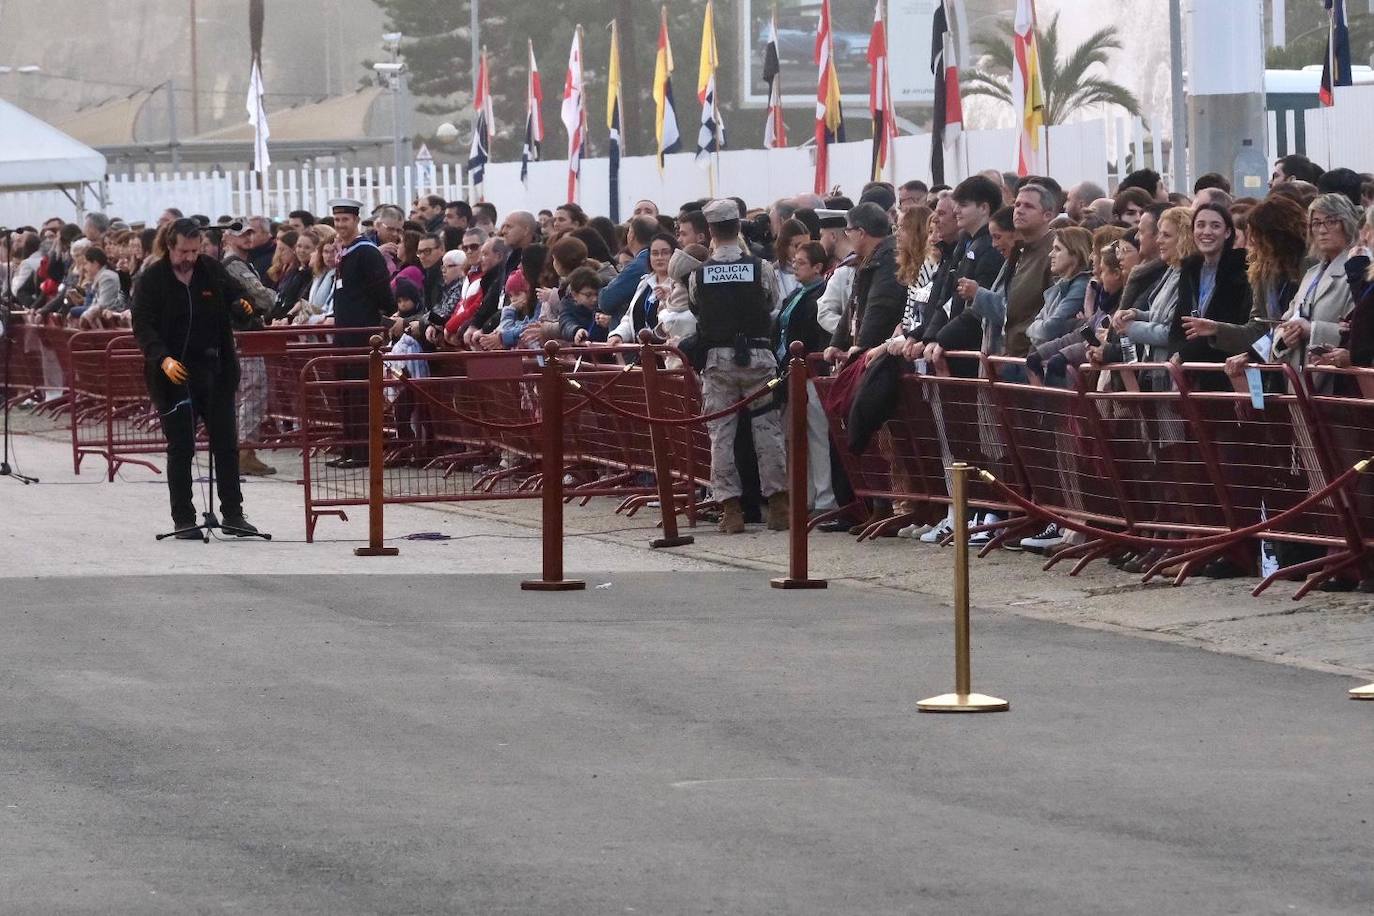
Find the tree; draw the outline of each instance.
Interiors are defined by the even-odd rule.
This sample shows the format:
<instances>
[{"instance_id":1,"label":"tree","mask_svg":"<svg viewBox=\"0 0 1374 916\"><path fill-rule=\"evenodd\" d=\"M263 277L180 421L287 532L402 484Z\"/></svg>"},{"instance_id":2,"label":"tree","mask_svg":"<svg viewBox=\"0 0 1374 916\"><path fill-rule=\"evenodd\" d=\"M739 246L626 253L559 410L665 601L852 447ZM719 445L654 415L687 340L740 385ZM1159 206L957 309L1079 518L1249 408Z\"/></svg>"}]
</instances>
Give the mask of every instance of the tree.
<instances>
[{"instance_id":1,"label":"tree","mask_svg":"<svg viewBox=\"0 0 1374 916\"><path fill-rule=\"evenodd\" d=\"M1079 46L1070 50L1065 58L1059 58L1059 14L1055 13L1046 28L1037 31L1045 106L1045 122L1050 125L1063 123L1070 113L1081 107L1097 104L1116 105L1135 117L1141 114L1139 102L1130 90L1101 73L1092 72L1095 66L1109 67L1109 51L1122 49L1115 27L1108 26L1098 30ZM974 40L983 52L985 66L965 70L960 74L964 95L987 96L1012 105L1011 76L1014 59L1014 24L1010 18L999 19L996 34Z\"/></svg>"}]
</instances>

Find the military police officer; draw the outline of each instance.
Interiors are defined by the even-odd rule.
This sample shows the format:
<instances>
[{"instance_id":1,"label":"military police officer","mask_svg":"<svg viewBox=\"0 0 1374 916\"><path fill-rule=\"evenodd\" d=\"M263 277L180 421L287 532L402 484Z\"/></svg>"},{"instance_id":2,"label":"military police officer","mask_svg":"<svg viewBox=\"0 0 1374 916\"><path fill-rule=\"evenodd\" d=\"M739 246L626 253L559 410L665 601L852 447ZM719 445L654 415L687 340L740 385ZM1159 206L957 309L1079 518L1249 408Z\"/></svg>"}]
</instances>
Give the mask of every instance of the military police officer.
<instances>
[{"instance_id":1,"label":"military police officer","mask_svg":"<svg viewBox=\"0 0 1374 916\"><path fill-rule=\"evenodd\" d=\"M781 298L779 282L771 264L746 252L740 237L741 215L737 203L729 199L716 199L703 208L713 246L709 258L692 274L689 284L690 309L697 316L699 345L706 350L702 379L704 409L708 414L720 411L758 389L775 376L777 364L770 342L772 317ZM768 527L773 530L788 529L784 442L778 410L768 408L754 416L753 431L762 494L768 499ZM742 485L733 450L738 421L736 412L707 423L711 441L711 488L724 513L718 529L727 534L741 533L745 528L740 500ZM754 402L751 409L769 406L766 400Z\"/></svg>"}]
</instances>

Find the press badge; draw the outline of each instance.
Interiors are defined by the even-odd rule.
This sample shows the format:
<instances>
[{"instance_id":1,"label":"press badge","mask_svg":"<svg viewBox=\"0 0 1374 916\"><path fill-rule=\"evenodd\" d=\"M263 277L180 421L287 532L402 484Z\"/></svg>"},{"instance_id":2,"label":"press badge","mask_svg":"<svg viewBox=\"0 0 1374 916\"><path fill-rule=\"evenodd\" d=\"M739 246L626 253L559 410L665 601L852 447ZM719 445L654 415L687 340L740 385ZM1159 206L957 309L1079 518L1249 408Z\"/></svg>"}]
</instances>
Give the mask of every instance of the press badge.
<instances>
[{"instance_id":1,"label":"press badge","mask_svg":"<svg viewBox=\"0 0 1374 916\"><path fill-rule=\"evenodd\" d=\"M337 291L342 289L342 281L341 277L336 277L334 285L334 290Z\"/></svg>"},{"instance_id":2,"label":"press badge","mask_svg":"<svg viewBox=\"0 0 1374 916\"><path fill-rule=\"evenodd\" d=\"M755 278L755 268L753 262L737 262L739 263L708 264L703 267L702 282L706 284L735 283L752 283Z\"/></svg>"}]
</instances>

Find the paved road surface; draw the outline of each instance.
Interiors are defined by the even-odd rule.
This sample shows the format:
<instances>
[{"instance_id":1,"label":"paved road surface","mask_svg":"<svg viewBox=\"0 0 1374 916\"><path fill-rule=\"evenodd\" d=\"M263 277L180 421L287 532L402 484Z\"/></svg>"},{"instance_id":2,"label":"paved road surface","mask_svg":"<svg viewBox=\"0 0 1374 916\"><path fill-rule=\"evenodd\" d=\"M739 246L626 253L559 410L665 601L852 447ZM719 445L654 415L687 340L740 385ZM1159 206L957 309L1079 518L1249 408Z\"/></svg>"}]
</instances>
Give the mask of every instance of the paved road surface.
<instances>
[{"instance_id":1,"label":"paved road surface","mask_svg":"<svg viewBox=\"0 0 1374 916\"><path fill-rule=\"evenodd\" d=\"M1374 910L1373 838L1374 705L1344 700L1350 679L984 610L975 617L975 687L1011 698L1011 713L980 717L917 716L915 700L951 687L949 611L930 602L853 589L788 594L764 588L758 572L623 571L592 577L612 587L565 595L522 594L506 575L12 577L0 582L0 910L21 913L478 913L1367 914Z\"/></svg>"}]
</instances>

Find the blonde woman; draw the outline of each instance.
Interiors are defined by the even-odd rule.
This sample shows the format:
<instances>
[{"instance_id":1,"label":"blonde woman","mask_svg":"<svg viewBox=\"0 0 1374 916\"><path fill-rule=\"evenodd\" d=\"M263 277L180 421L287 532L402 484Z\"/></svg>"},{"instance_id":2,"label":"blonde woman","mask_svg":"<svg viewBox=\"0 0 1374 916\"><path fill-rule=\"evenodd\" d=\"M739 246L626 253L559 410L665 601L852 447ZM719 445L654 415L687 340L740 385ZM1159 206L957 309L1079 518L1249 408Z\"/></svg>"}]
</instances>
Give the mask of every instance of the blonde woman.
<instances>
[{"instance_id":1,"label":"blonde woman","mask_svg":"<svg viewBox=\"0 0 1374 916\"><path fill-rule=\"evenodd\" d=\"M1164 212L1158 219L1157 244L1160 256L1166 265L1166 271L1151 291L1145 294L1146 309L1132 308L1121 309L1113 316L1112 327L1117 334L1129 338L1134 345L1148 347L1146 361L1164 362L1172 355L1171 336L1177 310L1182 261L1194 253L1191 230L1192 214L1188 208L1174 207Z\"/></svg>"}]
</instances>

